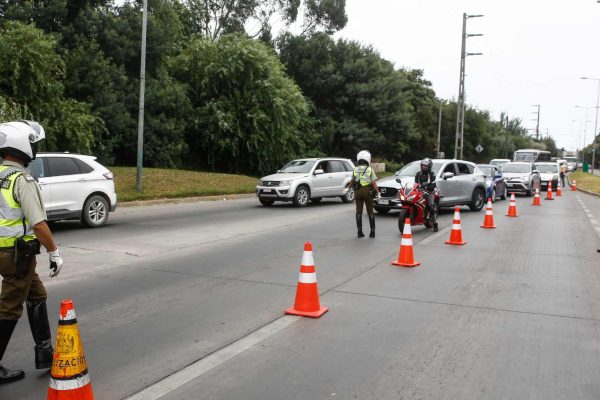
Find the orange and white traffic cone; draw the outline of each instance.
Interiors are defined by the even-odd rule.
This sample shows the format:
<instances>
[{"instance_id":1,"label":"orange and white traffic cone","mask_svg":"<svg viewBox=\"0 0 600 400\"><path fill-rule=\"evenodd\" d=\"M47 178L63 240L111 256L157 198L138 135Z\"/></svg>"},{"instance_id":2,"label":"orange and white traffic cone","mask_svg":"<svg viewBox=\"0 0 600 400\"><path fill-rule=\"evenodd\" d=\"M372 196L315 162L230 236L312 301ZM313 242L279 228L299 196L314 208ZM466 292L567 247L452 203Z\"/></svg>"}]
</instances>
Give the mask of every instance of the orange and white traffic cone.
<instances>
[{"instance_id":1,"label":"orange and white traffic cone","mask_svg":"<svg viewBox=\"0 0 600 400\"><path fill-rule=\"evenodd\" d=\"M536 189L532 205L535 206L541 206L541 201L540 197L539 188L536 188Z\"/></svg>"},{"instance_id":2,"label":"orange and white traffic cone","mask_svg":"<svg viewBox=\"0 0 600 400\"><path fill-rule=\"evenodd\" d=\"M491 198L488 198L488 201L483 225L481 225L482 228L493 229L491 228L496 228L496 226L494 222L493 213L492 202Z\"/></svg>"},{"instance_id":3,"label":"orange and white traffic cone","mask_svg":"<svg viewBox=\"0 0 600 400\"><path fill-rule=\"evenodd\" d=\"M405 220L401 242L399 252L398 260L392 262L392 265L406 267L414 267L420 265L420 262L415 262L413 252L413 246L411 228L411 223L410 218L406 218Z\"/></svg>"},{"instance_id":4,"label":"orange and white traffic cone","mask_svg":"<svg viewBox=\"0 0 600 400\"><path fill-rule=\"evenodd\" d=\"M548 184L547 195L545 199L546 200L555 200L553 199L552 186L552 181L549 181Z\"/></svg>"},{"instance_id":5,"label":"orange and white traffic cone","mask_svg":"<svg viewBox=\"0 0 600 400\"><path fill-rule=\"evenodd\" d=\"M328 308L320 305L318 287L312 249L312 243L306 242L304 246L304 251L302 259L294 306L293 306L284 311L286 314L318 318L328 311Z\"/></svg>"},{"instance_id":6,"label":"orange and white traffic cone","mask_svg":"<svg viewBox=\"0 0 600 400\"><path fill-rule=\"evenodd\" d=\"M50 373L50 379L47 400L92 400L94 398L87 366L74 309L72 300L63 300L61 304L60 316L52 367Z\"/></svg>"},{"instance_id":7,"label":"orange and white traffic cone","mask_svg":"<svg viewBox=\"0 0 600 400\"><path fill-rule=\"evenodd\" d=\"M571 191L577 191L576 184L576 180L573 180L573 182L571 186Z\"/></svg>"},{"instance_id":8,"label":"orange and white traffic cone","mask_svg":"<svg viewBox=\"0 0 600 400\"><path fill-rule=\"evenodd\" d=\"M562 196L562 192L561 185L560 183L557 184L556 195L557 197L561 197Z\"/></svg>"},{"instance_id":9,"label":"orange and white traffic cone","mask_svg":"<svg viewBox=\"0 0 600 400\"><path fill-rule=\"evenodd\" d=\"M506 216L511 217L518 217L518 216L515 197L514 193L512 193L511 196L509 203L509 207L508 212L506 215Z\"/></svg>"},{"instance_id":10,"label":"orange and white traffic cone","mask_svg":"<svg viewBox=\"0 0 600 400\"><path fill-rule=\"evenodd\" d=\"M460 216L460 209L457 207L455 207L454 214L453 222L450 239L444 243L454 245L464 245L468 242L462 240L462 234Z\"/></svg>"}]
</instances>

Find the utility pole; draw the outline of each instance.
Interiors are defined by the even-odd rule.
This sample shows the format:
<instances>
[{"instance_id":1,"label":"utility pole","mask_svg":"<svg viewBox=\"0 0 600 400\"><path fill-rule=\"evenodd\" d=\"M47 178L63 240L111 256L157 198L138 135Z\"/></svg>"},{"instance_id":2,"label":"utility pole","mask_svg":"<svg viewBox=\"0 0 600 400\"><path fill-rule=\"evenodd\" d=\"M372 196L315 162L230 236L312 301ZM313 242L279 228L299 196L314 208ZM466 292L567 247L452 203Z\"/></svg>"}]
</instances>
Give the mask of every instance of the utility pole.
<instances>
[{"instance_id":1,"label":"utility pole","mask_svg":"<svg viewBox=\"0 0 600 400\"><path fill-rule=\"evenodd\" d=\"M506 154L506 158L509 158L509 145L508 141L509 133L509 117L507 113L505 116L504 124L505 132L505 142Z\"/></svg>"},{"instance_id":2,"label":"utility pole","mask_svg":"<svg viewBox=\"0 0 600 400\"><path fill-rule=\"evenodd\" d=\"M595 121L593 138L592 145L592 158L591 173L593 174L594 167L595 161L596 139L598 135L598 114L600 106L600 78L593 78L583 77L580 79L598 81L598 86L596 106ZM600 0L598 1L600 4Z\"/></svg>"},{"instance_id":3,"label":"utility pole","mask_svg":"<svg viewBox=\"0 0 600 400\"><path fill-rule=\"evenodd\" d=\"M536 140L539 140L539 129L540 115L540 111L541 105L537 104L538 105L532 105L533 107L537 107L537 111L536 111L532 113L537 115L538 116L534 120L538 121L536 123L535 133L536 131Z\"/></svg>"},{"instance_id":4,"label":"utility pole","mask_svg":"<svg viewBox=\"0 0 600 400\"><path fill-rule=\"evenodd\" d=\"M436 158L440 158L441 135L442 117L442 109L443 103L444 102L440 101L439 106L438 127L437 145L436 148Z\"/></svg>"},{"instance_id":5,"label":"utility pole","mask_svg":"<svg viewBox=\"0 0 600 400\"><path fill-rule=\"evenodd\" d=\"M585 118L583 122L583 134L582 155L582 163L585 163L585 149L586 145L585 145L587 134L587 126L590 121L588 119L588 110L594 107L586 107L575 105L575 108L585 109Z\"/></svg>"},{"instance_id":6,"label":"utility pole","mask_svg":"<svg viewBox=\"0 0 600 400\"><path fill-rule=\"evenodd\" d=\"M463 21L461 41L461 58L460 67L459 88L459 92L457 104L457 116L455 140L455 147L454 158L463 158L464 126L465 90L465 62L467 56L482 55L482 53L466 53L466 40L468 37L483 36L482 34L466 34L467 19L472 18L483 17L483 15L468 15L463 12Z\"/></svg>"},{"instance_id":7,"label":"utility pole","mask_svg":"<svg viewBox=\"0 0 600 400\"><path fill-rule=\"evenodd\" d=\"M137 156L136 185L136 190L141 193L142 189L143 163L144 120L145 85L146 44L147 28L147 0L143 0L142 30L141 59L140 80L139 103L138 125Z\"/></svg>"}]
</instances>

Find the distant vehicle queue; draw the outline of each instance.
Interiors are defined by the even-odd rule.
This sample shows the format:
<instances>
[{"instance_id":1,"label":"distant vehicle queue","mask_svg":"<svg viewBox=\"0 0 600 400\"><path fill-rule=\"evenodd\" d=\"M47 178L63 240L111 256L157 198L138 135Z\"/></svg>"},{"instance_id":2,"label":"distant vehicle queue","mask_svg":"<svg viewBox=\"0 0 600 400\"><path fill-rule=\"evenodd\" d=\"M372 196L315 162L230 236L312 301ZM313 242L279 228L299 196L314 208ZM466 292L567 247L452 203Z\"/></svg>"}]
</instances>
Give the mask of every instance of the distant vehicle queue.
<instances>
[{"instance_id":1,"label":"distant vehicle queue","mask_svg":"<svg viewBox=\"0 0 600 400\"><path fill-rule=\"evenodd\" d=\"M431 159L431 172L435 177L437 201L434 208L435 214L439 208L464 205L475 211L481 211L488 197L493 201L504 200L512 193L534 196L536 189L547 190L550 181L555 188L565 178L560 169L563 164L566 172L575 170L577 163L569 165L569 157L550 162L549 152L532 149L526 149L515 152L513 161L506 159L493 159L487 164L475 164L469 161L449 159ZM345 204L355 201L355 191L350 185L356 165L350 159L330 157L300 159L291 161L274 174L261 178L256 188L257 197L262 205L271 206L276 202L291 202L298 207L303 207L311 203L318 203L325 198L340 198ZM406 165L392 176L377 179L378 192L373 201L374 210L381 214L386 214L392 210L399 211L403 209L403 198L408 199L407 193L411 192L415 183L415 177L420 170L422 160L417 160Z\"/></svg>"}]
</instances>

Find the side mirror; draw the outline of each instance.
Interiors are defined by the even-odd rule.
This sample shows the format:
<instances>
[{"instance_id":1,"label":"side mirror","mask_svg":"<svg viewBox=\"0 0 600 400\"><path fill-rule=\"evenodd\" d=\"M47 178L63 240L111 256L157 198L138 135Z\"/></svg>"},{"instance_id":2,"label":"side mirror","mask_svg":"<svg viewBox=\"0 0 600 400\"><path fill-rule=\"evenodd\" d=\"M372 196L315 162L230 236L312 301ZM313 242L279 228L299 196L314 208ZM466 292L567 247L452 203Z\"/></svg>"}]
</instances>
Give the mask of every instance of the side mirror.
<instances>
[{"instance_id":1,"label":"side mirror","mask_svg":"<svg viewBox=\"0 0 600 400\"><path fill-rule=\"evenodd\" d=\"M443 172L442 179L446 180L454 177L455 176L454 173L450 172L445 172L444 174Z\"/></svg>"},{"instance_id":2,"label":"side mirror","mask_svg":"<svg viewBox=\"0 0 600 400\"><path fill-rule=\"evenodd\" d=\"M318 169L314 171L314 175L317 175L324 174L324 170L322 169Z\"/></svg>"},{"instance_id":3,"label":"side mirror","mask_svg":"<svg viewBox=\"0 0 600 400\"><path fill-rule=\"evenodd\" d=\"M399 184L401 184L401 179L400 178L396 178L395 181Z\"/></svg>"}]
</instances>

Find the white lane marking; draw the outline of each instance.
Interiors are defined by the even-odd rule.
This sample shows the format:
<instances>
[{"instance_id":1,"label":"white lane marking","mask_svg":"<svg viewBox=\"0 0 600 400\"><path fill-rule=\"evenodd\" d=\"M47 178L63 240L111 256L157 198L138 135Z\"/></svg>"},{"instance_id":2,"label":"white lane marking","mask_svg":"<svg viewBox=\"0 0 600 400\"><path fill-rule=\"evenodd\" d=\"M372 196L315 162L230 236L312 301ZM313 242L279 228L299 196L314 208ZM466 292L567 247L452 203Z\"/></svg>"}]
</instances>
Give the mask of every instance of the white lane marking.
<instances>
[{"instance_id":1,"label":"white lane marking","mask_svg":"<svg viewBox=\"0 0 600 400\"><path fill-rule=\"evenodd\" d=\"M600 237L600 225L594 215L586 205L579 195L577 193L576 198L583 210L593 228L599 237Z\"/></svg>"},{"instance_id":2,"label":"white lane marking","mask_svg":"<svg viewBox=\"0 0 600 400\"><path fill-rule=\"evenodd\" d=\"M247 336L196 362L129 397L125 400L157 400L207 372L282 330L303 317L293 316L285 316L278 319Z\"/></svg>"},{"instance_id":3,"label":"white lane marking","mask_svg":"<svg viewBox=\"0 0 600 400\"><path fill-rule=\"evenodd\" d=\"M443 235L450 231L451 227L452 226L447 226L447 227L434 234L423 240L417 243L417 245L420 244L426 245L431 243Z\"/></svg>"}]
</instances>

